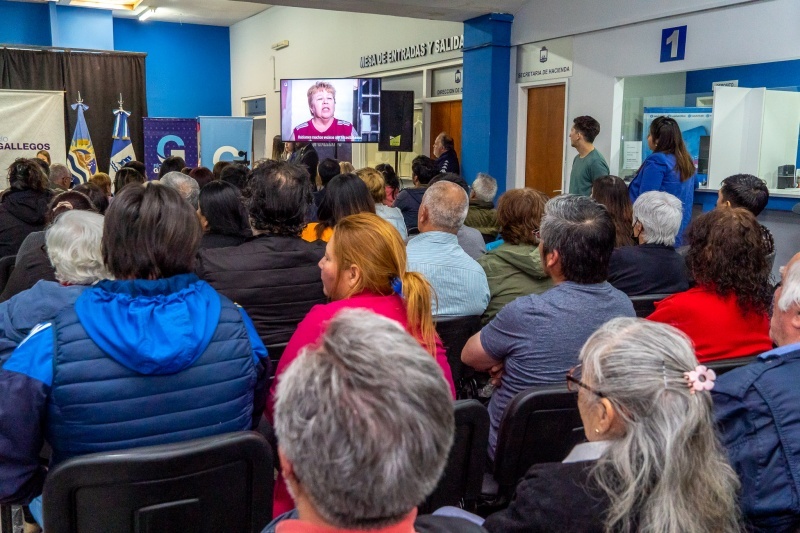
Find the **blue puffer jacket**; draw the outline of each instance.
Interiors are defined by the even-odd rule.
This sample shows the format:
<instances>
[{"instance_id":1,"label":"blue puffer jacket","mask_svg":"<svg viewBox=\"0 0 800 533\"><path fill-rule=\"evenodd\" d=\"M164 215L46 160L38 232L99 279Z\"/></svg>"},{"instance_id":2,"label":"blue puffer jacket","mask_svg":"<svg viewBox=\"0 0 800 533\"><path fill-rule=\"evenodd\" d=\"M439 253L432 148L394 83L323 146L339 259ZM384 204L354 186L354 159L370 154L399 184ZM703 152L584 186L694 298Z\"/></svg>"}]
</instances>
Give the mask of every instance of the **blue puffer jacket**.
<instances>
[{"instance_id":1,"label":"blue puffer jacket","mask_svg":"<svg viewBox=\"0 0 800 533\"><path fill-rule=\"evenodd\" d=\"M719 377L712 392L717 422L721 440L727 450L731 464L739 476L742 485L741 496L742 511L748 523L748 530L769 532L795 531L800 523L800 407L800 343L778 348L763 354L753 363L729 372Z\"/></svg>"},{"instance_id":2,"label":"blue puffer jacket","mask_svg":"<svg viewBox=\"0 0 800 533\"><path fill-rule=\"evenodd\" d=\"M254 414L263 411L268 363L266 351L245 312L191 273L161 280L104 281L87 290L52 321L36 326L0 369L0 502L27 502L41 492L45 471L37 462L43 438L53 447L52 465L81 454L183 441L252 427Z\"/></svg>"}]
</instances>

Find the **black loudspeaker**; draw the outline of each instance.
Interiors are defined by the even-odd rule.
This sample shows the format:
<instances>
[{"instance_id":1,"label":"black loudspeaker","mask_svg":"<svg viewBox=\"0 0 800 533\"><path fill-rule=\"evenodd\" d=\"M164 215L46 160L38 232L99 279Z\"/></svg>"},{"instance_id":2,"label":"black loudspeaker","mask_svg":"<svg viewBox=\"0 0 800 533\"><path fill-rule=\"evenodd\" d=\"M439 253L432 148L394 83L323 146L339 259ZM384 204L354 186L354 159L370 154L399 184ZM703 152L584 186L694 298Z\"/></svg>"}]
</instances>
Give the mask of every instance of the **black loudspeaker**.
<instances>
[{"instance_id":1,"label":"black loudspeaker","mask_svg":"<svg viewBox=\"0 0 800 533\"><path fill-rule=\"evenodd\" d=\"M381 91L379 147L379 151L411 152L413 148L414 91Z\"/></svg>"}]
</instances>

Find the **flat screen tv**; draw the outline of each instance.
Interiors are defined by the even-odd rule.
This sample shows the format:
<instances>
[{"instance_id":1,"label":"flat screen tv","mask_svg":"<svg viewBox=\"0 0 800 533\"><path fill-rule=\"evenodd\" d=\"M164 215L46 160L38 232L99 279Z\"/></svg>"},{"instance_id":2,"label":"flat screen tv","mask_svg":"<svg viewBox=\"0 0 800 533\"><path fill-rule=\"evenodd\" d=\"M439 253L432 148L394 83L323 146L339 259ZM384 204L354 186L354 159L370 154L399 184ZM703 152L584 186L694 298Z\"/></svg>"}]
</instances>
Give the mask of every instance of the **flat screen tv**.
<instances>
[{"instance_id":1,"label":"flat screen tv","mask_svg":"<svg viewBox=\"0 0 800 533\"><path fill-rule=\"evenodd\" d=\"M347 79L305 79L281 80L281 136L283 141L333 142L345 143L378 142L379 138L380 96L381 80L376 78Z\"/></svg>"}]
</instances>

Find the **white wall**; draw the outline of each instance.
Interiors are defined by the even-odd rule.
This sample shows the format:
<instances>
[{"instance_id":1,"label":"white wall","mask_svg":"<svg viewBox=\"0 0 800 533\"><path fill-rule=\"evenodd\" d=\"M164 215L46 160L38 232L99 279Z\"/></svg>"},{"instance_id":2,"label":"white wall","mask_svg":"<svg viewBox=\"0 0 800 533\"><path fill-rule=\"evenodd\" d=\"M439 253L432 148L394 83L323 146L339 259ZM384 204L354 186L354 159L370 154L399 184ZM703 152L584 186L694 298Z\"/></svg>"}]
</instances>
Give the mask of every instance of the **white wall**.
<instances>
[{"instance_id":1,"label":"white wall","mask_svg":"<svg viewBox=\"0 0 800 533\"><path fill-rule=\"evenodd\" d=\"M622 91L618 78L792 59L800 58L800 34L797 30L797 22L800 18L800 3L796 0L767 0L759 2L711 10L578 35L573 38L573 75L569 80L567 118L587 114L593 116L601 123L602 129L594 144L608 159L610 168L619 168ZM684 24L688 26L685 60L666 63L659 63L661 29ZM517 186L516 168L517 122L526 118L518 115L518 87L513 83L510 89L509 128L508 188ZM526 27L541 27L553 19L526 7L514 19L515 38L522 42L532 38ZM567 9L555 32L541 32L542 40L571 25L576 14ZM625 0L624 5L644 3L656 10L656 3ZM568 157L564 175L569 176L572 157ZM549 5L558 0L536 0L535 4ZM512 54L512 71L516 68L515 54ZM686 5L690 0L679 0L677 4ZM697 4L714 3L709 0ZM606 8L612 3L604 2Z\"/></svg>"},{"instance_id":2,"label":"white wall","mask_svg":"<svg viewBox=\"0 0 800 533\"><path fill-rule=\"evenodd\" d=\"M230 30L231 56L232 111L234 115L241 115L241 97L267 94L267 135L269 139L280 131L280 93L274 91L274 78L348 77L372 74L460 58L463 53L459 50L426 56L364 69L360 69L360 58L366 55L463 34L463 23L432 21L375 15L285 7L273 7L255 16L233 25ZM290 41L289 47L278 51L271 50L271 44L284 40Z\"/></svg>"}]
</instances>

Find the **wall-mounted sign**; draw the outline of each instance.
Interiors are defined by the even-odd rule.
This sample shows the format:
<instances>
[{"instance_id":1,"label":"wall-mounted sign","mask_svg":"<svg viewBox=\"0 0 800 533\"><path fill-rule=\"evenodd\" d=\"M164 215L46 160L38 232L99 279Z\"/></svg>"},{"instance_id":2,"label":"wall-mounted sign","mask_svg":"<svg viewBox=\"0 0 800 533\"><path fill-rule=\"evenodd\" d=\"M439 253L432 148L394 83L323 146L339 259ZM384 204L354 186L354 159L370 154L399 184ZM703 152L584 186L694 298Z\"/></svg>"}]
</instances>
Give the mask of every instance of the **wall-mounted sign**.
<instances>
[{"instance_id":1,"label":"wall-mounted sign","mask_svg":"<svg viewBox=\"0 0 800 533\"><path fill-rule=\"evenodd\" d=\"M712 85L712 90L714 86L715 87L719 86L726 87L738 87L739 80L729 80L725 81L721 81L713 82Z\"/></svg>"},{"instance_id":2,"label":"wall-mounted sign","mask_svg":"<svg viewBox=\"0 0 800 533\"><path fill-rule=\"evenodd\" d=\"M685 56L687 29L687 25L662 30L661 43L661 49L660 62L667 62L684 60Z\"/></svg>"},{"instance_id":3,"label":"wall-mounted sign","mask_svg":"<svg viewBox=\"0 0 800 533\"><path fill-rule=\"evenodd\" d=\"M572 38L567 37L544 42L525 45L518 47L517 64L517 83L523 83L535 81L568 77L572 76L573 55L572 46Z\"/></svg>"},{"instance_id":4,"label":"wall-mounted sign","mask_svg":"<svg viewBox=\"0 0 800 533\"><path fill-rule=\"evenodd\" d=\"M464 43L464 39L463 35L459 35L450 37L423 42L408 46L367 55L361 57L360 62L360 68L368 68L380 65L393 63L428 56L463 49Z\"/></svg>"},{"instance_id":5,"label":"wall-mounted sign","mask_svg":"<svg viewBox=\"0 0 800 533\"><path fill-rule=\"evenodd\" d=\"M463 67L458 66L439 69L434 70L432 74L432 87L431 93L434 97L462 95L462 71Z\"/></svg>"}]
</instances>

